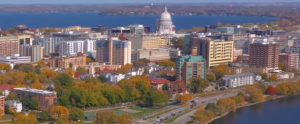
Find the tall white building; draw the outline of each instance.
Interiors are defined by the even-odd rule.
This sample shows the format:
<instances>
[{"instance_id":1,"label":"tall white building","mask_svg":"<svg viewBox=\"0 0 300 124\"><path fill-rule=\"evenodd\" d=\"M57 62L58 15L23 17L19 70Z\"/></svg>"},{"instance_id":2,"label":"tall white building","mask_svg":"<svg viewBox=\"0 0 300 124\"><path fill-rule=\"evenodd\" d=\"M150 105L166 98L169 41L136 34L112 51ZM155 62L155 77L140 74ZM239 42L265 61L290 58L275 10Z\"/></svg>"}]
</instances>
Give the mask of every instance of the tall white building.
<instances>
[{"instance_id":1,"label":"tall white building","mask_svg":"<svg viewBox=\"0 0 300 124\"><path fill-rule=\"evenodd\" d=\"M85 40L84 43L84 49L83 50L85 51L82 51L86 54L90 52L96 52L96 40Z\"/></svg>"},{"instance_id":2,"label":"tall white building","mask_svg":"<svg viewBox=\"0 0 300 124\"><path fill-rule=\"evenodd\" d=\"M174 26L171 18L171 14L167 11L167 7L165 7L165 11L162 13L161 14L160 18L157 22L157 24L156 29L157 33L162 34L175 34L175 26Z\"/></svg>"},{"instance_id":3,"label":"tall white building","mask_svg":"<svg viewBox=\"0 0 300 124\"><path fill-rule=\"evenodd\" d=\"M59 54L60 56L67 55L77 55L78 52L83 52L84 50L83 51L84 45L84 41L62 41L59 46L60 50L59 48Z\"/></svg>"}]
</instances>

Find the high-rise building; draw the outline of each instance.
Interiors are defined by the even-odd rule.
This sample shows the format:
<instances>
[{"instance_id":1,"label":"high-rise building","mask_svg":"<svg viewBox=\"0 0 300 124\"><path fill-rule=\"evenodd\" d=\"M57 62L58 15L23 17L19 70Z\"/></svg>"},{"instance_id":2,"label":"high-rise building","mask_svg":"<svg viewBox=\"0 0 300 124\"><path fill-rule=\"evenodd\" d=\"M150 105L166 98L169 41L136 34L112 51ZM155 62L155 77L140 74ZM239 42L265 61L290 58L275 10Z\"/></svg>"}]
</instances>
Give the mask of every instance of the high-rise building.
<instances>
[{"instance_id":1,"label":"high-rise building","mask_svg":"<svg viewBox=\"0 0 300 124\"><path fill-rule=\"evenodd\" d=\"M83 53L88 54L90 52L96 52L96 48L95 50L96 46L96 40L84 40L83 51Z\"/></svg>"},{"instance_id":2,"label":"high-rise building","mask_svg":"<svg viewBox=\"0 0 300 124\"><path fill-rule=\"evenodd\" d=\"M20 48L20 56L31 56L31 60L32 62L36 62L42 60L44 56L44 47L43 47L39 45L33 45L23 44L25 45L21 45Z\"/></svg>"},{"instance_id":3,"label":"high-rise building","mask_svg":"<svg viewBox=\"0 0 300 124\"><path fill-rule=\"evenodd\" d=\"M176 66L176 72L177 78L182 80L186 83L188 83L189 79L195 77L205 78L206 76L206 60L201 56L191 56L187 55L189 56L182 56L177 59Z\"/></svg>"},{"instance_id":4,"label":"high-rise building","mask_svg":"<svg viewBox=\"0 0 300 124\"><path fill-rule=\"evenodd\" d=\"M234 58L233 52L234 50L233 45L234 47L234 42L232 41L214 40L209 39L211 38L200 38L199 41L197 49L198 55L203 56L207 61L207 65L208 69L210 67L220 65L218 64L233 62L233 56Z\"/></svg>"},{"instance_id":5,"label":"high-rise building","mask_svg":"<svg viewBox=\"0 0 300 124\"><path fill-rule=\"evenodd\" d=\"M174 26L171 18L171 14L167 11L167 7L165 7L165 11L162 13L161 14L160 18L157 22L157 24L156 29L157 33L162 34L175 34L175 26Z\"/></svg>"},{"instance_id":6,"label":"high-rise building","mask_svg":"<svg viewBox=\"0 0 300 124\"><path fill-rule=\"evenodd\" d=\"M286 52L288 53L281 53L279 56L279 62L283 63L287 68L289 70L298 70L299 68L299 54L294 54L290 52Z\"/></svg>"},{"instance_id":7,"label":"high-rise building","mask_svg":"<svg viewBox=\"0 0 300 124\"><path fill-rule=\"evenodd\" d=\"M18 37L16 36L0 36L0 56L7 56L13 54L19 54L19 46Z\"/></svg>"},{"instance_id":8,"label":"high-rise building","mask_svg":"<svg viewBox=\"0 0 300 124\"><path fill-rule=\"evenodd\" d=\"M101 63L109 63L115 65L124 65L129 63L130 65L131 61L131 42L129 41L124 41L114 40L108 39L110 40L97 41L97 47L96 60Z\"/></svg>"},{"instance_id":9,"label":"high-rise building","mask_svg":"<svg viewBox=\"0 0 300 124\"><path fill-rule=\"evenodd\" d=\"M264 42L259 42L251 44L250 43L249 60L249 66L252 67L266 67L274 69L276 69L278 68L279 54L280 53L279 46L278 44L270 43L272 42L268 42L262 41Z\"/></svg>"},{"instance_id":10,"label":"high-rise building","mask_svg":"<svg viewBox=\"0 0 300 124\"><path fill-rule=\"evenodd\" d=\"M75 55L79 52L83 53L84 49L83 51L84 45L84 41L62 41L61 43L60 41L59 49L60 47L59 51L59 55L61 56L66 55L71 56Z\"/></svg>"}]
</instances>

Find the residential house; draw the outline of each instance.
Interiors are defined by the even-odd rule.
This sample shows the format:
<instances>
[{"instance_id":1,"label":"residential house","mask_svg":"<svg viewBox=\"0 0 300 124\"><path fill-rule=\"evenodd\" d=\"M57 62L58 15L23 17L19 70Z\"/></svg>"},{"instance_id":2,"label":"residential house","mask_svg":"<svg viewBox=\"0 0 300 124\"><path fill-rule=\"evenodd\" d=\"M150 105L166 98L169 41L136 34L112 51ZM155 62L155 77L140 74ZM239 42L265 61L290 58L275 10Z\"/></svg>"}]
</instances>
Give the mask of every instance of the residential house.
<instances>
[{"instance_id":1,"label":"residential house","mask_svg":"<svg viewBox=\"0 0 300 124\"><path fill-rule=\"evenodd\" d=\"M170 81L164 78L157 79L151 78L148 79L148 80L152 86L160 90L162 90L162 86L165 84L169 85L170 87Z\"/></svg>"},{"instance_id":2,"label":"residential house","mask_svg":"<svg viewBox=\"0 0 300 124\"><path fill-rule=\"evenodd\" d=\"M9 101L5 101L5 105L9 107L9 108L12 107L15 111L19 113L20 112L22 111L22 103L18 100L7 100Z\"/></svg>"}]
</instances>

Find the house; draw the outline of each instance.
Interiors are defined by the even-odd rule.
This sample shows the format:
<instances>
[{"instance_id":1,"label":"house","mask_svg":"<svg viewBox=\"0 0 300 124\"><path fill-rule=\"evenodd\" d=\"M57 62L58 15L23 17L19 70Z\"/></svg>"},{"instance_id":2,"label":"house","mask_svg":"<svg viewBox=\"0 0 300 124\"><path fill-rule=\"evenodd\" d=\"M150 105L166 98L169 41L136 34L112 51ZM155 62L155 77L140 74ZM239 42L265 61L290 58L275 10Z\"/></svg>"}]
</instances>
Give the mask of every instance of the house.
<instances>
[{"instance_id":1,"label":"house","mask_svg":"<svg viewBox=\"0 0 300 124\"><path fill-rule=\"evenodd\" d=\"M117 83L121 80L125 78L125 75L123 74L109 73L108 73L104 75L108 80L108 81L112 83L113 85Z\"/></svg>"},{"instance_id":2,"label":"house","mask_svg":"<svg viewBox=\"0 0 300 124\"><path fill-rule=\"evenodd\" d=\"M18 100L7 100L9 101L5 101L5 106L12 107L14 109L15 109L16 112L21 112L22 110L22 103Z\"/></svg>"},{"instance_id":3,"label":"house","mask_svg":"<svg viewBox=\"0 0 300 124\"><path fill-rule=\"evenodd\" d=\"M165 84L166 84L170 85L170 81L164 78L157 79L153 78L148 78L148 80L152 86L160 90L162 90L162 86Z\"/></svg>"},{"instance_id":4,"label":"house","mask_svg":"<svg viewBox=\"0 0 300 124\"><path fill-rule=\"evenodd\" d=\"M0 89L2 93L5 97L8 96L10 92L11 92L14 87L14 85L8 84L1 84L0 87Z\"/></svg>"}]
</instances>

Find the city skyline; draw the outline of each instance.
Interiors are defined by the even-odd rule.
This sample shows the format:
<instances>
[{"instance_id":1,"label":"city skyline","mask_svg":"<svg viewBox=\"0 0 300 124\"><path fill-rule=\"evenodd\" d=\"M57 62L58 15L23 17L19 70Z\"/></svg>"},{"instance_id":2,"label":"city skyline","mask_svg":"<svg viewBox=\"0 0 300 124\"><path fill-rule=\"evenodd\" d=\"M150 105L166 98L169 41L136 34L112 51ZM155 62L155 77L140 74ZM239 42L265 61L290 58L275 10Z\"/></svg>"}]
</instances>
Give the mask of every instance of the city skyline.
<instances>
[{"instance_id":1,"label":"city skyline","mask_svg":"<svg viewBox=\"0 0 300 124\"><path fill-rule=\"evenodd\" d=\"M39 0L25 0L27 1L21 0L12 0L8 1L0 1L0 4L93 4L100 3L98 4L108 3L112 4L131 3L229 3L234 2L238 3L247 2L280 2L284 3L289 2L298 2L294 0L287 0L283 1L277 0L273 1L275 0L229 0L225 1L219 0L201 0L203 1L195 0L184 0L186 1L178 0L151 0L153 1L145 0L125 0L121 2L117 0L104 1L92 0L84 0L86 1L78 0L66 0L62 1L60 0L42 1L42 2Z\"/></svg>"}]
</instances>

